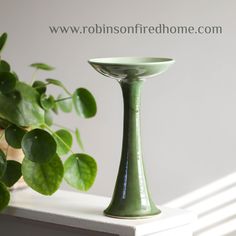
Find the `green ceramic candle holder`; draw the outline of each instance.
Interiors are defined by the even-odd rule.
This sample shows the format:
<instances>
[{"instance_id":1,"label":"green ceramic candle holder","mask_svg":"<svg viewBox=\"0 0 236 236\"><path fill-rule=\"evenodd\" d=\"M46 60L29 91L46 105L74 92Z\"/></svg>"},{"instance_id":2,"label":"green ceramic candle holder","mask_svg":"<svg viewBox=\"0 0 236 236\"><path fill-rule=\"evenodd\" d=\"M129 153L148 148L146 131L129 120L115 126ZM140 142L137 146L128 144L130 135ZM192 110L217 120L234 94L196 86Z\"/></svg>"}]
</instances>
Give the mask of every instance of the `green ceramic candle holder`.
<instances>
[{"instance_id":1,"label":"green ceramic candle holder","mask_svg":"<svg viewBox=\"0 0 236 236\"><path fill-rule=\"evenodd\" d=\"M154 58L118 57L116 58L100 58L88 60L89 62L95 70L108 77L116 79L119 83L121 87L123 95L124 105L123 141L121 158L119 170L113 195L110 205L105 209L104 214L111 217L133 219L140 218L144 218L159 214L161 211L157 208L152 199L148 189L143 162L141 146L140 125L140 93L141 87L145 79L162 73L167 70L174 61L173 59L165 58Z\"/></svg>"}]
</instances>

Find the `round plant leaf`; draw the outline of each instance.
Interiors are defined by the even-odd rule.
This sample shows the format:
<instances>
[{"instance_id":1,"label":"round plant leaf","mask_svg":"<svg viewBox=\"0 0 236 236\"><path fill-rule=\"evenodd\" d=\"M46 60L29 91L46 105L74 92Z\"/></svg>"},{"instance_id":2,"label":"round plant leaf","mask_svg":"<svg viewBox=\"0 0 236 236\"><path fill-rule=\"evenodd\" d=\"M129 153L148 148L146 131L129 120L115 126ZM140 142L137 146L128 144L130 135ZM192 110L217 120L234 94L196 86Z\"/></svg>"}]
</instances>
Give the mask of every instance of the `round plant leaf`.
<instances>
[{"instance_id":1,"label":"round plant leaf","mask_svg":"<svg viewBox=\"0 0 236 236\"><path fill-rule=\"evenodd\" d=\"M44 120L45 118L45 123L49 126L51 126L53 123L53 115L51 110L47 110L46 112L45 110L45 115Z\"/></svg>"},{"instance_id":2,"label":"round plant leaf","mask_svg":"<svg viewBox=\"0 0 236 236\"><path fill-rule=\"evenodd\" d=\"M55 102L53 96L51 96L47 97L46 94L42 94L40 97L40 103L42 107L44 110L48 110L54 107Z\"/></svg>"},{"instance_id":3,"label":"round plant leaf","mask_svg":"<svg viewBox=\"0 0 236 236\"><path fill-rule=\"evenodd\" d=\"M73 95L73 101L77 114L82 117L87 118L93 117L96 113L97 109L96 104L96 102L93 96L87 89L83 88L80 88L76 90Z\"/></svg>"},{"instance_id":4,"label":"round plant leaf","mask_svg":"<svg viewBox=\"0 0 236 236\"><path fill-rule=\"evenodd\" d=\"M44 63L34 63L29 66L36 68L37 69L43 70L50 71L51 71L55 69L55 68L51 66Z\"/></svg>"},{"instance_id":5,"label":"round plant leaf","mask_svg":"<svg viewBox=\"0 0 236 236\"><path fill-rule=\"evenodd\" d=\"M35 125L40 126L38 125L44 124L44 111L41 107L39 103L39 93L35 89L28 85L22 82L17 81L16 84L15 90L10 93L6 94L0 93L0 118L7 120L12 123L20 127L26 127Z\"/></svg>"},{"instance_id":6,"label":"round plant leaf","mask_svg":"<svg viewBox=\"0 0 236 236\"><path fill-rule=\"evenodd\" d=\"M73 139L71 133L65 129L61 129L52 134L57 144L57 154L60 156L67 154L70 150L72 146Z\"/></svg>"},{"instance_id":7,"label":"round plant leaf","mask_svg":"<svg viewBox=\"0 0 236 236\"><path fill-rule=\"evenodd\" d=\"M72 110L73 106L72 99L64 99L66 100L62 100L57 102L59 107L62 111L66 113L70 113ZM65 98L65 96L61 94L58 96L58 100Z\"/></svg>"},{"instance_id":8,"label":"round plant leaf","mask_svg":"<svg viewBox=\"0 0 236 236\"><path fill-rule=\"evenodd\" d=\"M7 142L10 146L14 148L19 149L21 148L21 144L23 136L26 134L26 130L25 130L14 125L10 125L5 131L5 138Z\"/></svg>"},{"instance_id":9,"label":"round plant leaf","mask_svg":"<svg viewBox=\"0 0 236 236\"><path fill-rule=\"evenodd\" d=\"M0 148L0 180L4 174L6 170L7 165L6 156L2 150Z\"/></svg>"},{"instance_id":10,"label":"round plant leaf","mask_svg":"<svg viewBox=\"0 0 236 236\"><path fill-rule=\"evenodd\" d=\"M15 77L18 82L19 80L19 78L17 74L15 73L17 72L12 71L12 73Z\"/></svg>"},{"instance_id":11,"label":"round plant leaf","mask_svg":"<svg viewBox=\"0 0 236 236\"><path fill-rule=\"evenodd\" d=\"M45 83L41 81L34 81L33 85L31 86L36 89L39 94L41 94L45 93L47 88Z\"/></svg>"},{"instance_id":12,"label":"round plant leaf","mask_svg":"<svg viewBox=\"0 0 236 236\"><path fill-rule=\"evenodd\" d=\"M11 102L15 105L19 104L21 101L21 95L19 91L15 90L12 91L8 93L4 95L6 96L5 97L9 99L7 100Z\"/></svg>"},{"instance_id":13,"label":"round plant leaf","mask_svg":"<svg viewBox=\"0 0 236 236\"><path fill-rule=\"evenodd\" d=\"M10 198L10 194L6 186L1 182L0 183L0 211L1 211L8 205Z\"/></svg>"},{"instance_id":14,"label":"round plant leaf","mask_svg":"<svg viewBox=\"0 0 236 236\"><path fill-rule=\"evenodd\" d=\"M0 37L0 53L2 51L4 47L7 40L7 33L3 33Z\"/></svg>"},{"instance_id":15,"label":"round plant leaf","mask_svg":"<svg viewBox=\"0 0 236 236\"><path fill-rule=\"evenodd\" d=\"M0 60L0 72L10 72L10 66L6 61L2 60Z\"/></svg>"},{"instance_id":16,"label":"round plant leaf","mask_svg":"<svg viewBox=\"0 0 236 236\"><path fill-rule=\"evenodd\" d=\"M8 72L0 72L0 92L4 93L8 93L12 91L15 88L16 84L16 78L12 73Z\"/></svg>"},{"instance_id":17,"label":"round plant leaf","mask_svg":"<svg viewBox=\"0 0 236 236\"><path fill-rule=\"evenodd\" d=\"M7 160L7 167L5 172L1 180L7 187L10 187L14 185L20 178L22 174L21 173L21 164L19 162L12 160Z\"/></svg>"},{"instance_id":18,"label":"round plant leaf","mask_svg":"<svg viewBox=\"0 0 236 236\"><path fill-rule=\"evenodd\" d=\"M63 165L63 164L60 159L56 154L51 160L47 162L42 164L36 163L31 161L26 158L24 158L22 165L22 171L23 177L25 181L31 188L40 193L46 195L52 195L59 187L62 181L64 172Z\"/></svg>"},{"instance_id":19,"label":"round plant leaf","mask_svg":"<svg viewBox=\"0 0 236 236\"><path fill-rule=\"evenodd\" d=\"M83 151L84 149L84 148L81 138L80 133L77 127L75 131L76 140L79 146Z\"/></svg>"},{"instance_id":20,"label":"round plant leaf","mask_svg":"<svg viewBox=\"0 0 236 236\"><path fill-rule=\"evenodd\" d=\"M64 165L64 169L65 173L64 177L67 183L73 187L79 190L83 191L87 191L93 184L96 176L97 170L97 165L95 160L90 156L86 154L81 154L77 153L79 154L74 154L69 157L65 162Z\"/></svg>"},{"instance_id":21,"label":"round plant leaf","mask_svg":"<svg viewBox=\"0 0 236 236\"><path fill-rule=\"evenodd\" d=\"M43 163L48 161L55 156L56 152L56 147L57 147L56 143L54 139L48 132L41 129L35 129L31 131L30 131L26 134L24 136L22 140L22 144L21 145L26 158L34 162Z\"/></svg>"}]
</instances>

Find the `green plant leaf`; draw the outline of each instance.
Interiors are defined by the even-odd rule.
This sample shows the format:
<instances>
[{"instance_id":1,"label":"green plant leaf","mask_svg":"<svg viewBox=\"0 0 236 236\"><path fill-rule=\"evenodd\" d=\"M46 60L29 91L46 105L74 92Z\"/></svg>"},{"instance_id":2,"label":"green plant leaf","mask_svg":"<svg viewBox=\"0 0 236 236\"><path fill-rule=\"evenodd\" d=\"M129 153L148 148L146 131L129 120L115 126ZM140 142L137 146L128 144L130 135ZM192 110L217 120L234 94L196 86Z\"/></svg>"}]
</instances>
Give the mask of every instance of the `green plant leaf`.
<instances>
[{"instance_id":1,"label":"green plant leaf","mask_svg":"<svg viewBox=\"0 0 236 236\"><path fill-rule=\"evenodd\" d=\"M51 126L53 123L53 115L51 110L47 110L46 112L45 110L45 123L49 126Z\"/></svg>"},{"instance_id":2,"label":"green plant leaf","mask_svg":"<svg viewBox=\"0 0 236 236\"><path fill-rule=\"evenodd\" d=\"M5 129L11 124L9 122L1 118L0 119L0 129Z\"/></svg>"},{"instance_id":3,"label":"green plant leaf","mask_svg":"<svg viewBox=\"0 0 236 236\"><path fill-rule=\"evenodd\" d=\"M41 81L37 81L39 80L35 81L34 82L32 86L32 87L36 89L39 94L41 94L45 93L47 88L45 83Z\"/></svg>"},{"instance_id":4,"label":"green plant leaf","mask_svg":"<svg viewBox=\"0 0 236 236\"><path fill-rule=\"evenodd\" d=\"M7 160L7 167L5 172L1 180L7 187L10 187L14 185L20 178L22 174L21 173L21 164L19 162L12 160Z\"/></svg>"},{"instance_id":5,"label":"green plant leaf","mask_svg":"<svg viewBox=\"0 0 236 236\"><path fill-rule=\"evenodd\" d=\"M57 154L60 156L62 156L68 153L70 150L72 146L73 138L70 132L65 129L61 129L52 134L57 144Z\"/></svg>"},{"instance_id":6,"label":"green plant leaf","mask_svg":"<svg viewBox=\"0 0 236 236\"><path fill-rule=\"evenodd\" d=\"M22 99L21 96L20 92L16 90L14 90L6 94L4 94L6 98L10 101L15 104L15 105L20 103Z\"/></svg>"},{"instance_id":7,"label":"green plant leaf","mask_svg":"<svg viewBox=\"0 0 236 236\"><path fill-rule=\"evenodd\" d=\"M48 161L54 157L56 153L56 149L57 147L56 143L54 139L48 132L41 129L35 129L28 132L28 133L24 135L21 146L26 158L34 162L43 163Z\"/></svg>"},{"instance_id":8,"label":"green plant leaf","mask_svg":"<svg viewBox=\"0 0 236 236\"><path fill-rule=\"evenodd\" d=\"M78 144L82 151L83 149L84 151L84 147L81 139L80 133L77 127L75 131L76 140Z\"/></svg>"},{"instance_id":9,"label":"green plant leaf","mask_svg":"<svg viewBox=\"0 0 236 236\"><path fill-rule=\"evenodd\" d=\"M45 80L50 84L53 84L54 85L62 88L67 94L72 95L70 93L66 88L61 81L54 79L49 78Z\"/></svg>"},{"instance_id":10,"label":"green plant leaf","mask_svg":"<svg viewBox=\"0 0 236 236\"><path fill-rule=\"evenodd\" d=\"M63 83L61 81L54 79L49 78L45 80L47 81L47 82L54 85L61 87L64 87Z\"/></svg>"},{"instance_id":11,"label":"green plant leaf","mask_svg":"<svg viewBox=\"0 0 236 236\"><path fill-rule=\"evenodd\" d=\"M12 73L8 72L0 72L0 92L5 93L3 94L11 92L15 88L16 84L16 79L14 75Z\"/></svg>"},{"instance_id":12,"label":"green plant leaf","mask_svg":"<svg viewBox=\"0 0 236 236\"><path fill-rule=\"evenodd\" d=\"M6 170L7 165L6 156L2 150L0 148L0 180L4 174Z\"/></svg>"},{"instance_id":13,"label":"green plant leaf","mask_svg":"<svg viewBox=\"0 0 236 236\"><path fill-rule=\"evenodd\" d=\"M55 69L55 68L51 66L44 63L34 63L29 66L36 68L37 69L43 70L50 71L51 71Z\"/></svg>"},{"instance_id":14,"label":"green plant leaf","mask_svg":"<svg viewBox=\"0 0 236 236\"><path fill-rule=\"evenodd\" d=\"M66 113L70 113L72 111L73 105L72 99L67 99L59 101L57 103L59 107L62 111ZM65 98L65 95L61 94L60 94L57 99L59 100Z\"/></svg>"},{"instance_id":15,"label":"green plant leaf","mask_svg":"<svg viewBox=\"0 0 236 236\"><path fill-rule=\"evenodd\" d=\"M0 37L0 53L2 51L4 47L7 40L7 33L3 33Z\"/></svg>"},{"instance_id":16,"label":"green plant leaf","mask_svg":"<svg viewBox=\"0 0 236 236\"><path fill-rule=\"evenodd\" d=\"M39 103L39 94L35 89L28 85L22 82L17 81L16 84L15 90L7 94L2 94L0 91L0 118L8 121L20 127L25 127L44 124L44 111L41 107Z\"/></svg>"},{"instance_id":17,"label":"green plant leaf","mask_svg":"<svg viewBox=\"0 0 236 236\"><path fill-rule=\"evenodd\" d=\"M2 211L8 204L10 200L10 194L6 186L1 182L0 183L0 211Z\"/></svg>"},{"instance_id":18,"label":"green plant leaf","mask_svg":"<svg viewBox=\"0 0 236 236\"><path fill-rule=\"evenodd\" d=\"M10 66L6 61L2 60L0 60L0 72L10 72Z\"/></svg>"},{"instance_id":19,"label":"green plant leaf","mask_svg":"<svg viewBox=\"0 0 236 236\"><path fill-rule=\"evenodd\" d=\"M48 98L46 94L42 94L40 97L40 103L43 109L46 110L52 109L55 105L55 101L53 96L50 95Z\"/></svg>"},{"instance_id":20,"label":"green plant leaf","mask_svg":"<svg viewBox=\"0 0 236 236\"><path fill-rule=\"evenodd\" d=\"M52 106L52 111L56 114L58 114L58 105L55 101L53 108Z\"/></svg>"},{"instance_id":21,"label":"green plant leaf","mask_svg":"<svg viewBox=\"0 0 236 236\"><path fill-rule=\"evenodd\" d=\"M47 162L42 164L36 163L31 161L26 158L24 158L22 165L22 171L23 177L25 181L31 188L40 193L46 195L52 195L59 187L62 181L64 172L63 165L58 155L55 155L51 160Z\"/></svg>"},{"instance_id":22,"label":"green plant leaf","mask_svg":"<svg viewBox=\"0 0 236 236\"><path fill-rule=\"evenodd\" d=\"M19 80L19 78L17 74L15 73L17 72L12 71L12 73L15 77L18 82Z\"/></svg>"},{"instance_id":23,"label":"green plant leaf","mask_svg":"<svg viewBox=\"0 0 236 236\"><path fill-rule=\"evenodd\" d=\"M26 133L26 130L25 130L14 125L10 125L5 131L5 138L8 144L12 147L17 149L21 148L21 142L23 137Z\"/></svg>"},{"instance_id":24,"label":"green plant leaf","mask_svg":"<svg viewBox=\"0 0 236 236\"><path fill-rule=\"evenodd\" d=\"M64 169L65 173L64 177L67 183L73 187L79 190L83 191L87 191L93 184L96 176L97 170L97 165L95 160L90 156L86 154L81 154L77 153L79 154L74 154L69 157L65 162L64 165Z\"/></svg>"},{"instance_id":25,"label":"green plant leaf","mask_svg":"<svg viewBox=\"0 0 236 236\"><path fill-rule=\"evenodd\" d=\"M93 96L87 89L83 88L80 88L76 90L73 95L73 103L75 108L78 115L85 118L89 118L95 116L97 109L96 102Z\"/></svg>"}]
</instances>

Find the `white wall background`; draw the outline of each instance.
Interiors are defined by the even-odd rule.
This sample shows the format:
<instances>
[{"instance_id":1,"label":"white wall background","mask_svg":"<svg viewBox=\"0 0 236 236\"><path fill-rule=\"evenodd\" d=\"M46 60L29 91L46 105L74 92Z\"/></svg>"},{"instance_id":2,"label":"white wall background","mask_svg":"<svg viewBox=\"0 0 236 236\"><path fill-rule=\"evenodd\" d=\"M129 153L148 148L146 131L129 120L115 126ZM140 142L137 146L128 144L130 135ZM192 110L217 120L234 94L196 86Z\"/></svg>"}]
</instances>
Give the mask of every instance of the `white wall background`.
<instances>
[{"instance_id":1,"label":"white wall background","mask_svg":"<svg viewBox=\"0 0 236 236\"><path fill-rule=\"evenodd\" d=\"M53 77L59 79L68 85L71 90L80 85L89 88L96 97L98 105L98 113L95 119L87 120L82 120L73 115L63 115L56 119L71 128L79 127L86 147L86 151L95 157L98 163L99 169L96 182L90 192L94 194L110 196L112 194L120 157L122 132L122 107L121 92L117 83L100 75L91 68L86 61L90 58L112 56L154 56L171 57L176 60L176 64L167 72L157 78L147 81L143 89L142 104L142 128L143 150L150 187L155 201L159 203L163 203L204 185L235 171L236 167L236 79L235 72L236 34L235 19L236 2L232 0L223 1L217 0L185 0L175 1L165 0L127 1L123 0L117 1L101 0L97 1L67 0L36 1L32 0L0 0L0 32L9 32L9 40L3 56L6 60L10 61L22 80L29 81L33 70L27 66L34 62L42 61L55 66L57 70L51 73L42 72L38 78ZM109 24L128 25L138 23L153 25L163 23L167 25L222 25L224 34L218 35L90 35L63 34L54 35L50 33L48 25L86 25L95 24Z\"/></svg>"}]
</instances>

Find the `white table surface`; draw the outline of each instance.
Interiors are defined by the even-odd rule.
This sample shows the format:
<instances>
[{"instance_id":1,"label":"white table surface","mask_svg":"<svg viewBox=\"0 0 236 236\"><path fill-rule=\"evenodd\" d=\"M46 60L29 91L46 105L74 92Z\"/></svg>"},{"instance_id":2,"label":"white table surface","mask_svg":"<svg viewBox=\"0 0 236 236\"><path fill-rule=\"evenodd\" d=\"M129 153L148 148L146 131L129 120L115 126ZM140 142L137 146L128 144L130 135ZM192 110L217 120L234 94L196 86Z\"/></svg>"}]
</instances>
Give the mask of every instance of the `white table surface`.
<instances>
[{"instance_id":1,"label":"white table surface","mask_svg":"<svg viewBox=\"0 0 236 236\"><path fill-rule=\"evenodd\" d=\"M107 206L110 201L110 198L81 193L60 190L50 197L41 195L29 189L25 189L23 190L18 190L12 193L10 205L2 214L13 216L44 222L51 223L83 229L85 229L121 235L141 235L152 234L191 224L195 220L195 216L192 213L178 209L173 209L158 206L163 212L159 215L146 219L132 220L122 219L117 219L104 216L103 211Z\"/></svg>"}]
</instances>

